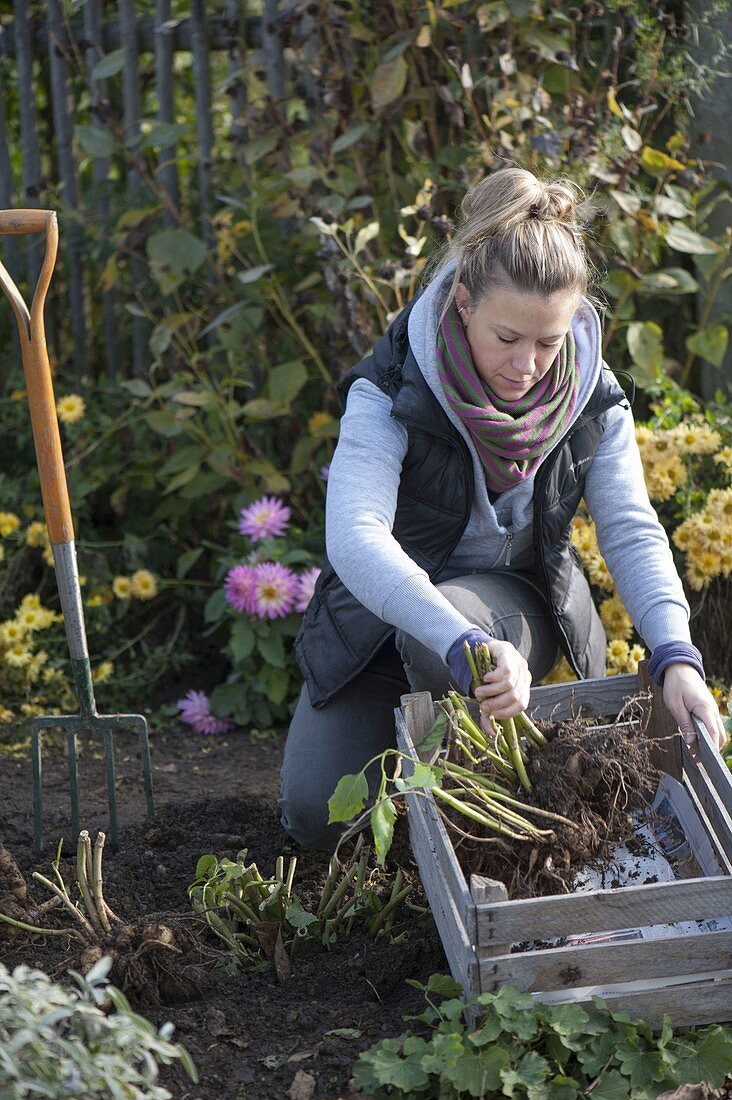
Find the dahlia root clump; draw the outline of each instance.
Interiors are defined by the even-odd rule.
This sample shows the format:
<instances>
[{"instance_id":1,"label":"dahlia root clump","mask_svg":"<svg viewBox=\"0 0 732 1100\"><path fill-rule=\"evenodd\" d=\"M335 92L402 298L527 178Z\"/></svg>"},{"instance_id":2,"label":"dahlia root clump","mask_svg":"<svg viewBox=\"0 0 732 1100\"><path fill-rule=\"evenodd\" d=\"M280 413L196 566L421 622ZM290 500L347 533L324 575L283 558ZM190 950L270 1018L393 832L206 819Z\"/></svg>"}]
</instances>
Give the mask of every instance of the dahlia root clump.
<instances>
[{"instance_id":1,"label":"dahlia root clump","mask_svg":"<svg viewBox=\"0 0 732 1100\"><path fill-rule=\"evenodd\" d=\"M221 953L203 948L187 920L173 914L150 915L142 920L127 922L116 914L106 901L103 891L102 858L106 835L100 831L93 846L88 831L82 830L78 838L76 867L79 902L74 902L59 869L60 847L53 865L54 880L34 871L32 877L53 895L40 906L32 902L28 884L13 857L0 842L0 873L5 880L6 892L0 892L0 938L25 934L58 935L69 937L80 945L78 968L85 974L105 955L112 959L109 980L129 996L161 1002L185 1001L199 995L209 979L211 959ZM45 918L50 909L63 909L72 920L71 928L46 927Z\"/></svg>"}]
</instances>

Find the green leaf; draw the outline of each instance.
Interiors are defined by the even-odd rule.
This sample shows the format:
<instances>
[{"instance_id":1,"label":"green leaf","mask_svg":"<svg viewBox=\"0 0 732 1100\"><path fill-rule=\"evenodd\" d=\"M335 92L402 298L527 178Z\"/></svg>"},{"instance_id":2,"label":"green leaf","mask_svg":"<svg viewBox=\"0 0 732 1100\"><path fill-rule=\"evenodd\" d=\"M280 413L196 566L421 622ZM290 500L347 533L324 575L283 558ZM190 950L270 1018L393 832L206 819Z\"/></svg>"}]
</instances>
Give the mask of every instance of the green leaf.
<instances>
[{"instance_id":1,"label":"green leaf","mask_svg":"<svg viewBox=\"0 0 732 1100\"><path fill-rule=\"evenodd\" d=\"M355 773L342 776L328 802L329 814L328 823L347 822L354 818L363 810L369 794L368 785L364 772Z\"/></svg>"},{"instance_id":2,"label":"green leaf","mask_svg":"<svg viewBox=\"0 0 732 1100\"><path fill-rule=\"evenodd\" d=\"M641 156L641 162L646 171L653 175L657 175L672 171L680 171L684 169L684 164L661 151L648 146L644 146Z\"/></svg>"},{"instance_id":3,"label":"green leaf","mask_svg":"<svg viewBox=\"0 0 732 1100\"><path fill-rule=\"evenodd\" d=\"M649 385L654 381L656 372L663 362L663 353L662 328L655 322L633 322L628 325L627 334L627 344L633 362L637 369L636 376L642 384Z\"/></svg>"},{"instance_id":4,"label":"green leaf","mask_svg":"<svg viewBox=\"0 0 732 1100\"><path fill-rule=\"evenodd\" d=\"M501 1073L508 1068L510 1061L510 1054L504 1047L496 1046L475 1053L464 1048L456 1064L447 1066L442 1075L442 1079L449 1081L461 1092L467 1093L470 1097L483 1097L497 1090L502 1091Z\"/></svg>"},{"instance_id":5,"label":"green leaf","mask_svg":"<svg viewBox=\"0 0 732 1100\"><path fill-rule=\"evenodd\" d=\"M529 1051L520 1061L516 1069L510 1068L502 1070L503 1094L510 1096L523 1096L523 1092L517 1089L534 1090L536 1095L540 1086L550 1077L553 1071L549 1063L535 1051Z\"/></svg>"},{"instance_id":6,"label":"green leaf","mask_svg":"<svg viewBox=\"0 0 732 1100\"><path fill-rule=\"evenodd\" d=\"M216 591L210 596L206 602L204 610L204 621L207 623L219 622L227 611L228 605L223 588Z\"/></svg>"},{"instance_id":7,"label":"green leaf","mask_svg":"<svg viewBox=\"0 0 732 1100\"><path fill-rule=\"evenodd\" d=\"M306 928L310 925L318 921L317 915L304 910L301 903L298 898L293 897L292 901L285 911L285 916L288 923L294 928Z\"/></svg>"},{"instance_id":8,"label":"green leaf","mask_svg":"<svg viewBox=\"0 0 732 1100\"><path fill-rule=\"evenodd\" d=\"M145 415L144 419L151 429L157 433L167 438L172 438L180 434L184 428L183 422L170 411L166 410L157 410L149 413Z\"/></svg>"},{"instance_id":9,"label":"green leaf","mask_svg":"<svg viewBox=\"0 0 732 1100\"><path fill-rule=\"evenodd\" d=\"M283 669L286 664L286 658L283 639L281 634L273 630L265 635L257 639L257 648L260 654L268 664L276 668Z\"/></svg>"},{"instance_id":10,"label":"green leaf","mask_svg":"<svg viewBox=\"0 0 732 1100\"><path fill-rule=\"evenodd\" d=\"M704 1036L692 1055L682 1060L676 1069L677 1079L681 1082L701 1082L715 1088L723 1085L732 1065L732 1031L715 1026L708 1032L699 1034Z\"/></svg>"},{"instance_id":11,"label":"green leaf","mask_svg":"<svg viewBox=\"0 0 732 1100\"><path fill-rule=\"evenodd\" d=\"M442 745L447 729L448 723L447 715L443 711L438 716L430 729L417 747L420 753L430 753Z\"/></svg>"},{"instance_id":12,"label":"green leaf","mask_svg":"<svg viewBox=\"0 0 732 1100\"><path fill-rule=\"evenodd\" d=\"M370 129L370 123L363 123L353 127L335 139L331 146L331 153L336 154L342 152L360 140Z\"/></svg>"},{"instance_id":13,"label":"green leaf","mask_svg":"<svg viewBox=\"0 0 732 1100\"><path fill-rule=\"evenodd\" d=\"M278 705L282 703L288 694L290 687L290 675L286 670L273 667L267 671L266 679L267 687L267 697L273 704Z\"/></svg>"},{"instance_id":14,"label":"green leaf","mask_svg":"<svg viewBox=\"0 0 732 1100\"><path fill-rule=\"evenodd\" d=\"M699 289L699 284L689 272L681 268L668 268L657 270L641 276L639 289L642 293L679 294L696 293Z\"/></svg>"},{"instance_id":15,"label":"green leaf","mask_svg":"<svg viewBox=\"0 0 732 1100\"><path fill-rule=\"evenodd\" d=\"M408 790L420 789L438 787L442 785L442 772L438 769L432 767L422 762L416 762L411 776L407 777L401 777L395 781L400 792Z\"/></svg>"},{"instance_id":16,"label":"green leaf","mask_svg":"<svg viewBox=\"0 0 732 1100\"><path fill-rule=\"evenodd\" d=\"M238 663L245 661L252 654L257 639L250 623L247 619L241 618L234 621L229 641L229 645L234 661Z\"/></svg>"},{"instance_id":17,"label":"green leaf","mask_svg":"<svg viewBox=\"0 0 732 1100\"><path fill-rule=\"evenodd\" d=\"M392 844L394 828L397 816L396 809L391 799L387 798L378 803L373 808L370 815L370 821L374 839L374 846L379 864L383 866L388 852Z\"/></svg>"},{"instance_id":18,"label":"green leaf","mask_svg":"<svg viewBox=\"0 0 732 1100\"><path fill-rule=\"evenodd\" d=\"M126 51L123 49L118 49L108 54L95 65L90 74L91 79L95 81L102 80L114 75L120 72L124 66Z\"/></svg>"},{"instance_id":19,"label":"green leaf","mask_svg":"<svg viewBox=\"0 0 732 1100\"><path fill-rule=\"evenodd\" d=\"M408 67L404 57L400 55L378 66L372 74L370 85L371 103L374 110L380 110L387 106L401 96L405 88L408 74Z\"/></svg>"},{"instance_id":20,"label":"green leaf","mask_svg":"<svg viewBox=\"0 0 732 1100\"><path fill-rule=\"evenodd\" d=\"M453 998L460 997L463 991L461 984L450 976L445 974L436 973L429 976L426 988L426 992L442 997Z\"/></svg>"},{"instance_id":21,"label":"green leaf","mask_svg":"<svg viewBox=\"0 0 732 1100\"><path fill-rule=\"evenodd\" d=\"M687 337L685 346L694 354L700 356L717 367L721 366L724 360L729 340L729 333L726 325L720 323L699 331Z\"/></svg>"},{"instance_id":22,"label":"green leaf","mask_svg":"<svg viewBox=\"0 0 732 1100\"><path fill-rule=\"evenodd\" d=\"M402 1045L398 1039L385 1039L371 1050L366 1052L359 1057L359 1062L365 1062L379 1085L401 1089L405 1096L410 1096L414 1089L421 1089L429 1080L417 1057L403 1058L401 1052Z\"/></svg>"},{"instance_id":23,"label":"green leaf","mask_svg":"<svg viewBox=\"0 0 732 1100\"><path fill-rule=\"evenodd\" d=\"M289 410L287 408L267 399L258 398L245 403L242 407L242 412L248 419L263 420L272 419L286 414Z\"/></svg>"},{"instance_id":24,"label":"green leaf","mask_svg":"<svg viewBox=\"0 0 732 1100\"><path fill-rule=\"evenodd\" d=\"M74 131L77 142L85 153L94 158L106 158L112 156L117 146L113 135L100 127L91 125L76 125Z\"/></svg>"},{"instance_id":25,"label":"green leaf","mask_svg":"<svg viewBox=\"0 0 732 1100\"><path fill-rule=\"evenodd\" d=\"M143 136L142 143L144 147L163 149L171 147L186 132L187 126L181 123L173 123L155 122Z\"/></svg>"},{"instance_id":26,"label":"green leaf","mask_svg":"<svg viewBox=\"0 0 732 1100\"><path fill-rule=\"evenodd\" d=\"M682 224L670 224L665 238L669 246L677 251L692 254L709 254L719 252L721 247L716 241L699 234Z\"/></svg>"},{"instance_id":27,"label":"green leaf","mask_svg":"<svg viewBox=\"0 0 732 1100\"><path fill-rule=\"evenodd\" d=\"M119 382L120 387L128 391L134 396L142 398L148 397L153 392L149 384L142 379L130 379Z\"/></svg>"},{"instance_id":28,"label":"green leaf","mask_svg":"<svg viewBox=\"0 0 732 1100\"><path fill-rule=\"evenodd\" d=\"M308 371L301 361L293 361L282 364L271 371L268 380L268 388L270 397L275 404L282 406L290 405L306 383L308 379Z\"/></svg>"},{"instance_id":29,"label":"green leaf","mask_svg":"<svg viewBox=\"0 0 732 1100\"><path fill-rule=\"evenodd\" d=\"M335 1028L323 1033L324 1036L332 1036L347 1039L357 1039L361 1037L363 1033L361 1030L352 1028Z\"/></svg>"},{"instance_id":30,"label":"green leaf","mask_svg":"<svg viewBox=\"0 0 732 1100\"><path fill-rule=\"evenodd\" d=\"M203 553L203 547L195 547L183 553L178 559L176 563L176 575L177 579L183 579Z\"/></svg>"},{"instance_id":31,"label":"green leaf","mask_svg":"<svg viewBox=\"0 0 732 1100\"><path fill-rule=\"evenodd\" d=\"M597 1083L593 1084L591 1094L594 1100L626 1100L630 1094L628 1079L621 1074L619 1070L613 1069L603 1075Z\"/></svg>"},{"instance_id":32,"label":"green leaf","mask_svg":"<svg viewBox=\"0 0 732 1100\"><path fill-rule=\"evenodd\" d=\"M183 470L171 478L163 491L162 495L166 496L193 481L200 471L200 464L195 464Z\"/></svg>"},{"instance_id":33,"label":"green leaf","mask_svg":"<svg viewBox=\"0 0 732 1100\"><path fill-rule=\"evenodd\" d=\"M621 1049L616 1053L623 1073L629 1078L633 1088L645 1089L664 1080L664 1071L661 1056L658 1050L646 1051L647 1050L627 1051Z\"/></svg>"},{"instance_id":34,"label":"green leaf","mask_svg":"<svg viewBox=\"0 0 732 1100\"><path fill-rule=\"evenodd\" d=\"M206 245L202 240L185 229L178 228L162 229L148 237L146 249L151 265L152 272L163 293L169 293L179 285L184 279L197 271L206 260Z\"/></svg>"},{"instance_id":35,"label":"green leaf","mask_svg":"<svg viewBox=\"0 0 732 1100\"><path fill-rule=\"evenodd\" d=\"M211 693L211 712L218 717L227 717L233 715L239 721L239 715L244 696L244 691L241 683L227 683L216 686Z\"/></svg>"}]
</instances>

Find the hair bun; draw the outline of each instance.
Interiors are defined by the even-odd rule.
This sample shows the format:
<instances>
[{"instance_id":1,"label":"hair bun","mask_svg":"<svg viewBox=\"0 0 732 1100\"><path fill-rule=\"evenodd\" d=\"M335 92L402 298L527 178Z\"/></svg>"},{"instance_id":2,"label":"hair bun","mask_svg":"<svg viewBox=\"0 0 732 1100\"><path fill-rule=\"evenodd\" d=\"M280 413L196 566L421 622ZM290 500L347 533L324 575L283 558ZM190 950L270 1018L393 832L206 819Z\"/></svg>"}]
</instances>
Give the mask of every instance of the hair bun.
<instances>
[{"instance_id":1,"label":"hair bun","mask_svg":"<svg viewBox=\"0 0 732 1100\"><path fill-rule=\"evenodd\" d=\"M577 207L580 199L579 188L569 181L550 180L545 182L539 181L540 192L530 208L529 217L538 217L546 220L553 219L566 223L575 224ZM536 208L536 215L530 212Z\"/></svg>"}]
</instances>

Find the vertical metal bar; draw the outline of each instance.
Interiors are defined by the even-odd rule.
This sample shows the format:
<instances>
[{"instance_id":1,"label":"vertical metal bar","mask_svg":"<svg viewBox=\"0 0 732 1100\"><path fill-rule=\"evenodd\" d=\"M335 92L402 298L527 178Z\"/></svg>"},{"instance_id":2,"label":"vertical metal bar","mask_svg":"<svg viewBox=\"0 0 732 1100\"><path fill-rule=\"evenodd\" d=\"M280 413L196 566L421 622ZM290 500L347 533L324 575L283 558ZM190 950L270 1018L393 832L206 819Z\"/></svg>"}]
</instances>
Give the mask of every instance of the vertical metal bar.
<instances>
[{"instance_id":1,"label":"vertical metal bar","mask_svg":"<svg viewBox=\"0 0 732 1100\"><path fill-rule=\"evenodd\" d=\"M242 5L241 0L226 0L225 8L227 25L229 64L229 84L227 89L231 102L232 125L230 139L236 159L242 168L248 170L244 154L248 136L248 129L246 121L247 101L247 94L245 68L245 53L246 45Z\"/></svg>"},{"instance_id":2,"label":"vertical metal bar","mask_svg":"<svg viewBox=\"0 0 732 1100\"><path fill-rule=\"evenodd\" d=\"M73 149L73 119L69 108L68 67L63 52L66 39L60 0L48 0L46 7L54 126L58 169L65 205L74 211L79 208L78 187ZM71 324L74 360L79 376L84 372L86 356L86 325L80 231L75 219L68 219L66 228Z\"/></svg>"},{"instance_id":3,"label":"vertical metal bar","mask_svg":"<svg viewBox=\"0 0 732 1100\"><path fill-rule=\"evenodd\" d=\"M148 818L154 817L154 806L153 785L149 741L147 723L143 717L141 725L140 740L141 756L146 797L147 814Z\"/></svg>"},{"instance_id":4,"label":"vertical metal bar","mask_svg":"<svg viewBox=\"0 0 732 1100\"><path fill-rule=\"evenodd\" d=\"M31 729L31 745L34 819L34 849L36 855L41 855L43 846L42 841L42 762L41 758L42 744L42 735L41 730L32 724Z\"/></svg>"},{"instance_id":5,"label":"vertical metal bar","mask_svg":"<svg viewBox=\"0 0 732 1100\"><path fill-rule=\"evenodd\" d=\"M213 195L212 190L212 152L213 140L211 110L210 68L204 0L192 0L191 9L191 32L195 94L196 124L198 151L198 178L202 236L207 243L211 244L213 240L211 221Z\"/></svg>"},{"instance_id":6,"label":"vertical metal bar","mask_svg":"<svg viewBox=\"0 0 732 1100\"><path fill-rule=\"evenodd\" d=\"M112 846L117 844L117 814L114 748L114 742L111 729L105 724L103 734L106 769L109 811L109 835Z\"/></svg>"},{"instance_id":7,"label":"vertical metal bar","mask_svg":"<svg viewBox=\"0 0 732 1100\"><path fill-rule=\"evenodd\" d=\"M92 94L90 108L93 122L102 129L107 123L105 106L106 98L106 80L93 78L91 74L94 67L103 55L101 4L100 0L86 0L83 9L83 24L86 43L85 60L88 71L88 79ZM113 292L103 289L101 293L104 337L104 353L106 357L107 376L111 381L117 377L120 367L120 353L115 316ZM107 186L110 170L110 157L95 157L92 161L92 176L94 181L96 198L96 218L101 234L107 242L111 236L109 202ZM105 261L113 250L106 244L101 256Z\"/></svg>"},{"instance_id":8,"label":"vertical metal bar","mask_svg":"<svg viewBox=\"0 0 732 1100\"><path fill-rule=\"evenodd\" d=\"M17 71L18 104L22 159L22 205L28 208L39 208L42 179L35 86L33 76L32 23L28 0L14 0L14 18L13 22ZM37 280L42 260L42 239L36 234L28 234L26 238L27 274L28 284L34 286Z\"/></svg>"},{"instance_id":9,"label":"vertical metal bar","mask_svg":"<svg viewBox=\"0 0 732 1100\"><path fill-rule=\"evenodd\" d=\"M171 18L171 0L156 0L155 23L154 33L155 39L155 60L156 86L158 102L158 120L162 123L174 123L173 75L173 40L170 27L166 26ZM175 152L175 144L160 150L158 161L158 177L176 211L180 208L180 192L178 170ZM164 220L169 227L178 223L169 209L164 209Z\"/></svg>"},{"instance_id":10,"label":"vertical metal bar","mask_svg":"<svg viewBox=\"0 0 732 1100\"><path fill-rule=\"evenodd\" d=\"M279 0L264 0L262 18L262 43L266 58L268 88L273 99L277 102L281 101L285 95L285 71L283 49L278 26L279 12Z\"/></svg>"},{"instance_id":11,"label":"vertical metal bar","mask_svg":"<svg viewBox=\"0 0 732 1100\"><path fill-rule=\"evenodd\" d=\"M71 815L71 826L72 842L76 844L79 831L79 799L78 776L78 759L76 735L74 729L67 729L67 757L70 791Z\"/></svg>"},{"instance_id":12,"label":"vertical metal bar","mask_svg":"<svg viewBox=\"0 0 732 1100\"><path fill-rule=\"evenodd\" d=\"M125 138L130 145L133 159L138 153L137 141L140 131L140 105L136 16L134 0L119 0L118 8L119 14L120 46L125 52L123 72L123 111ZM132 325L132 353L134 374L141 375L147 374L149 324L146 318L133 314ZM127 176L128 196L131 205L140 204L141 177L139 172L133 163L128 166ZM144 261L134 256L130 265L133 282L138 291L147 282L147 269Z\"/></svg>"}]
</instances>

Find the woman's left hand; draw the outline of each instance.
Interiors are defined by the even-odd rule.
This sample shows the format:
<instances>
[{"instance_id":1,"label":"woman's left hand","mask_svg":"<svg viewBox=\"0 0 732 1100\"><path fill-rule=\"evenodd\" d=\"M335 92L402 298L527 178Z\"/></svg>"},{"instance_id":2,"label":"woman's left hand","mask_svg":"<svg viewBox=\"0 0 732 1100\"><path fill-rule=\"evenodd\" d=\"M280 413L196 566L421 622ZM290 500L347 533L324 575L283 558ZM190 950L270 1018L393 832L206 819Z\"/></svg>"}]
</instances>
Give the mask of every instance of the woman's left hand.
<instances>
[{"instance_id":1,"label":"woman's left hand","mask_svg":"<svg viewBox=\"0 0 732 1100\"><path fill-rule=\"evenodd\" d=\"M663 699L669 710L676 720L686 743L691 746L696 739L696 735L691 715L704 724L712 740L719 750L726 744L727 736L717 704L697 671L689 665L681 663L674 663L665 668L663 687Z\"/></svg>"}]
</instances>

